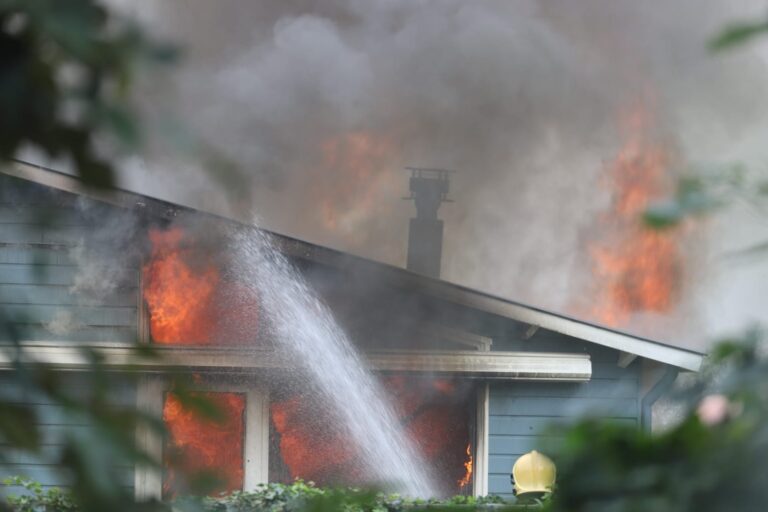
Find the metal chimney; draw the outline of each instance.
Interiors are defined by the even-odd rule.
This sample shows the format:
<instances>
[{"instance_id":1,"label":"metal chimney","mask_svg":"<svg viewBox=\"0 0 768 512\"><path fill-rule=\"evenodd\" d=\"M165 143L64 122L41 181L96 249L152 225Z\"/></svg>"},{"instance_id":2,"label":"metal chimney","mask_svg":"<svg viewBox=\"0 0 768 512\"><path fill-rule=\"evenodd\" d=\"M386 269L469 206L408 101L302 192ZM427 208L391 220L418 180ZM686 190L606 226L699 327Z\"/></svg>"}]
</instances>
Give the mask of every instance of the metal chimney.
<instances>
[{"instance_id":1,"label":"metal chimney","mask_svg":"<svg viewBox=\"0 0 768 512\"><path fill-rule=\"evenodd\" d=\"M437 218L437 212L442 202L451 202L447 197L449 190L449 175L452 171L437 169L406 167L411 171L410 186L411 196L406 198L414 200L417 212L417 217L410 219L408 244L407 269L431 277L439 278L441 267L442 244L443 238L443 221Z\"/></svg>"}]
</instances>

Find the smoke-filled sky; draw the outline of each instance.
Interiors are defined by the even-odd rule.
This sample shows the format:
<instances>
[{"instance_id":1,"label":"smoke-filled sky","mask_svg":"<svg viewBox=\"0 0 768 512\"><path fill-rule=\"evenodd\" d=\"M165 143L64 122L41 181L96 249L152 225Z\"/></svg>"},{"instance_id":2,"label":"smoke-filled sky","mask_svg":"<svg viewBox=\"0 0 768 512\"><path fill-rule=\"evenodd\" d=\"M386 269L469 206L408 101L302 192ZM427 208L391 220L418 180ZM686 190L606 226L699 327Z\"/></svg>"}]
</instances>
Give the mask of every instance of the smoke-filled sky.
<instances>
[{"instance_id":1,"label":"smoke-filled sky","mask_svg":"<svg viewBox=\"0 0 768 512\"><path fill-rule=\"evenodd\" d=\"M146 0L117 2L163 36L182 44L186 57L170 76L154 78L142 86L148 113L171 112L192 131L221 148L241 165L249 184L237 188L250 200L234 205L224 183L188 160L168 156L161 147L130 166L124 181L128 188L209 210L241 216L256 213L263 227L393 264L404 265L407 221L415 209L401 198L407 194L406 165L453 168L451 202L440 208L446 223L443 278L566 313L589 292L588 243L597 218L611 200L600 176L622 145L619 117L628 106L639 103L650 114L652 137L674 151L679 168L694 162L742 161L763 170L768 156L768 73L765 42L717 56L706 52L706 41L731 20L764 17L768 8L762 1L680 0L641 2L630 0L368 0L217 0ZM685 294L671 320L643 332L677 343L702 347L714 331L740 327L763 313L760 304L767 271L758 266L722 260L721 254L757 239L762 218L742 213L723 214L698 227L686 254Z\"/></svg>"}]
</instances>

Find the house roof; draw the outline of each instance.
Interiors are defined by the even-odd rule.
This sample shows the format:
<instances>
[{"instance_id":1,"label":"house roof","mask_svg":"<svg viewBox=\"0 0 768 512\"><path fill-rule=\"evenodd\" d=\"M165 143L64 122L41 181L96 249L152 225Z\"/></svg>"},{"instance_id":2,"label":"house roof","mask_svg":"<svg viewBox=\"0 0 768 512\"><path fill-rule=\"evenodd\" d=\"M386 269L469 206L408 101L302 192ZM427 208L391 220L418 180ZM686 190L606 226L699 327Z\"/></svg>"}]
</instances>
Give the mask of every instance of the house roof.
<instances>
[{"instance_id":1,"label":"house roof","mask_svg":"<svg viewBox=\"0 0 768 512\"><path fill-rule=\"evenodd\" d=\"M442 280L420 275L402 268L374 261L276 233L271 233L278 249L287 255L342 269L346 272L380 277L393 286L408 289L452 303L507 318L544 329L687 370L698 371L705 357L703 353L670 345L503 298ZM0 168L2 173L56 189L80 195L128 209L139 209L151 215L172 219L185 211L198 212L194 209L121 189L97 189L85 186L77 177L27 162L18 161L12 165ZM200 212L230 222L240 221L206 212Z\"/></svg>"}]
</instances>

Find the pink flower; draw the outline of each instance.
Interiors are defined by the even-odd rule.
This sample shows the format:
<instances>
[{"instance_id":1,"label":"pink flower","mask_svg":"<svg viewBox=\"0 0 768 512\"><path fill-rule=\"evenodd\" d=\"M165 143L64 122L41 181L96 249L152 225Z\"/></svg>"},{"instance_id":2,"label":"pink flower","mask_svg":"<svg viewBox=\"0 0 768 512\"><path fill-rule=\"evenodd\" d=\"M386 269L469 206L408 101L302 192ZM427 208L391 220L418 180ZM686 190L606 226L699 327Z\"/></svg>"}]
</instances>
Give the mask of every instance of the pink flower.
<instances>
[{"instance_id":1,"label":"pink flower","mask_svg":"<svg viewBox=\"0 0 768 512\"><path fill-rule=\"evenodd\" d=\"M724 421L728 415L730 406L730 402L726 396L719 394L705 396L698 405L697 414L701 422L707 425L715 425Z\"/></svg>"}]
</instances>

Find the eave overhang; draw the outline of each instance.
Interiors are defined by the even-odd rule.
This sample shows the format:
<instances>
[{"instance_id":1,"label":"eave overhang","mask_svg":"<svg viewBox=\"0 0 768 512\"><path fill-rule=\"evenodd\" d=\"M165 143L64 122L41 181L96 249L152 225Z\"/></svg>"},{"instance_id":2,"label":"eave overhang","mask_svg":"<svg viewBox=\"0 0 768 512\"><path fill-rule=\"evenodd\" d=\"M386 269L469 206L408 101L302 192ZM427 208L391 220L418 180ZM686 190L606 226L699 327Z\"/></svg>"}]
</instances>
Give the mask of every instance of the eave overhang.
<instances>
[{"instance_id":1,"label":"eave overhang","mask_svg":"<svg viewBox=\"0 0 768 512\"><path fill-rule=\"evenodd\" d=\"M108 344L84 347L51 342L47 343L24 344L22 361L48 364L58 369L86 371L93 366L89 351L97 352L101 357L103 366L113 370L145 372L192 371L204 371L246 373L256 370L287 369L295 367L295 360L289 356L268 350L251 350L212 348L158 347L154 350L156 357L141 357L135 347ZM590 380L592 372L590 357L584 354L518 352L439 351L392 351L367 353L363 355L373 370L385 372L428 373L432 375L452 375L472 378L538 381L581 382ZM0 369L13 370L12 350L0 350Z\"/></svg>"}]
</instances>

